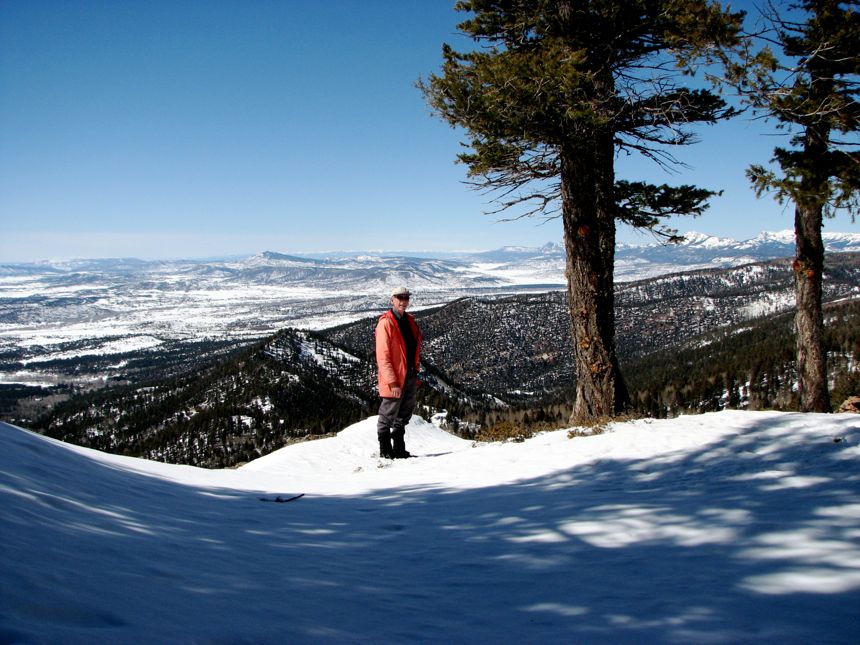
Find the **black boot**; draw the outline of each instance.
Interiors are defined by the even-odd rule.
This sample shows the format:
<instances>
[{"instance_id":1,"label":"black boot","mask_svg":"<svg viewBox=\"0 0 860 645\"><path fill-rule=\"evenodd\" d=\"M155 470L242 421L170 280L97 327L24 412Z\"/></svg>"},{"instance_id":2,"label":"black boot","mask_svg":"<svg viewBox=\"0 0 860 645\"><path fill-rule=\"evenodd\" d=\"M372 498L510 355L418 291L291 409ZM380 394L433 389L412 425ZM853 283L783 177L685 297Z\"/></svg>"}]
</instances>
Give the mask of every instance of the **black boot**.
<instances>
[{"instance_id":1,"label":"black boot","mask_svg":"<svg viewBox=\"0 0 860 645\"><path fill-rule=\"evenodd\" d=\"M379 448L379 455L381 458L394 459L394 453L392 447L392 439L390 431L378 432Z\"/></svg>"},{"instance_id":2,"label":"black boot","mask_svg":"<svg viewBox=\"0 0 860 645\"><path fill-rule=\"evenodd\" d=\"M402 429L393 431L391 434L393 446L393 453L392 457L396 459L408 458L412 455L406 450L404 437L406 431Z\"/></svg>"}]
</instances>

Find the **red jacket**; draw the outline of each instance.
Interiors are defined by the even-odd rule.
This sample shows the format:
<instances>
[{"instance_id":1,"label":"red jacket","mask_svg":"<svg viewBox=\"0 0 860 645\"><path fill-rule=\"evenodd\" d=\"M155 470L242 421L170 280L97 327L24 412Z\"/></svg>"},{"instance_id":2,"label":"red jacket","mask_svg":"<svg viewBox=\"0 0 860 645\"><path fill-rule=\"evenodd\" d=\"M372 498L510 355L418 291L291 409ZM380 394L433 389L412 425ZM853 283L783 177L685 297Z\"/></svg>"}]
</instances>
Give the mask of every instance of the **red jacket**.
<instances>
[{"instance_id":1,"label":"red jacket","mask_svg":"<svg viewBox=\"0 0 860 645\"><path fill-rule=\"evenodd\" d=\"M391 398L395 396L390 388L397 387L402 388L405 382L408 370L405 343L402 337L397 320L391 309L379 318L375 332L376 357L378 368L378 384L380 397ZM414 369L418 371L420 367L421 334L412 314L404 313L412 329L416 344Z\"/></svg>"}]
</instances>

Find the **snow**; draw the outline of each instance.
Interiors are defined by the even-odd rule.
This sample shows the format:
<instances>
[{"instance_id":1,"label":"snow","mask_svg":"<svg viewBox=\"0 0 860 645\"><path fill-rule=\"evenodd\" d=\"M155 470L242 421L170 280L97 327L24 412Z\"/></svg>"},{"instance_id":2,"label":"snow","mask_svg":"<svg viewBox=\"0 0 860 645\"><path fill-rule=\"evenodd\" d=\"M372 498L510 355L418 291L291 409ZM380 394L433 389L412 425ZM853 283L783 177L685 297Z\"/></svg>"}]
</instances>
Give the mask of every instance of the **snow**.
<instances>
[{"instance_id":1,"label":"snow","mask_svg":"<svg viewBox=\"0 0 860 645\"><path fill-rule=\"evenodd\" d=\"M564 289L564 248L550 243L540 248L514 247L478 254L432 254L424 258L335 252L329 259L300 258L267 252L252 257L203 261L148 262L135 260L89 260L0 266L0 350L29 361L34 372L39 361L64 360L77 356L141 350L136 340L126 347L117 337L150 338L153 349L158 343L215 339L252 340L265 338L288 326L313 331L355 321L375 314L384 306L392 283L408 283L419 296L412 309L444 305L461 296L494 296ZM617 284L695 269L727 267L774 257L788 257L794 254L793 232L779 231L742 242L695 232L688 233L686 242L673 250L659 243L640 246L619 245L614 267ZM860 250L860 233L823 233L828 252ZM53 374L13 377L7 369L0 377L3 382L51 382ZM762 312L772 311L766 302Z\"/></svg>"},{"instance_id":2,"label":"snow","mask_svg":"<svg viewBox=\"0 0 860 645\"><path fill-rule=\"evenodd\" d=\"M685 246L698 246L704 248L723 248L730 247L738 244L733 238L721 238L704 233L693 231L684 234L684 238L681 244Z\"/></svg>"},{"instance_id":3,"label":"snow","mask_svg":"<svg viewBox=\"0 0 860 645\"><path fill-rule=\"evenodd\" d=\"M85 356L108 355L147 350L159 346L164 342L160 339L147 335L138 335L105 342L95 341L96 346L74 351L53 353L49 355L28 359L21 359L20 364L26 366L30 364L75 358Z\"/></svg>"},{"instance_id":4,"label":"snow","mask_svg":"<svg viewBox=\"0 0 860 645\"><path fill-rule=\"evenodd\" d=\"M788 229L783 230L773 232L763 231L755 238L754 238L748 242L752 244L764 244L774 242L782 244L793 244L795 241L795 231ZM828 233L821 233L824 240L828 239Z\"/></svg>"},{"instance_id":5,"label":"snow","mask_svg":"<svg viewBox=\"0 0 860 645\"><path fill-rule=\"evenodd\" d=\"M331 438L292 445L234 470L206 470L109 455L65 444L0 423L0 642L53 643L368 643L372 642L783 643L857 643L860 589L860 416L731 411L669 420L642 420L614 424L603 434L569 439L567 431L545 433L521 443L472 444L415 417L407 430L407 447L420 458L389 462L375 458L375 418L366 419ZM263 503L257 498L300 495L291 503Z\"/></svg>"}]
</instances>

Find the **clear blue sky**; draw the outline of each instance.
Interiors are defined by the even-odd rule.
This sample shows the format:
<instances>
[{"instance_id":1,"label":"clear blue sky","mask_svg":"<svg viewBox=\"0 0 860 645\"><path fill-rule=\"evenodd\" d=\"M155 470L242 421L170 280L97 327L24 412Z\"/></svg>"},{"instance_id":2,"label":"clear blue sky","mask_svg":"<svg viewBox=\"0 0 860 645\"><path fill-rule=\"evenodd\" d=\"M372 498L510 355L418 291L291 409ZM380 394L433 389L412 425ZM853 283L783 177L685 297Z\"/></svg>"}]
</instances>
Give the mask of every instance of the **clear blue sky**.
<instances>
[{"instance_id":1,"label":"clear blue sky","mask_svg":"<svg viewBox=\"0 0 860 645\"><path fill-rule=\"evenodd\" d=\"M276 251L295 253L334 250L451 250L495 248L507 244L539 245L561 240L560 223L529 220L501 223L488 214L488 198L464 185L465 167L453 163L463 136L430 114L414 81L440 67L442 42L468 47L454 27L465 17L453 10L453 0L0 0L0 262L76 257L178 258ZM702 142L677 154L692 167L669 177L651 164L633 159L619 159L618 176L701 185L726 192L702 218L677 221L678 228L746 240L761 231L792 228L792 211L753 196L743 175L749 161L766 161L777 140L762 125L742 120L705 130ZM858 230L844 217L827 223L827 230ZM641 235L621 230L619 240L647 242Z\"/></svg>"}]
</instances>

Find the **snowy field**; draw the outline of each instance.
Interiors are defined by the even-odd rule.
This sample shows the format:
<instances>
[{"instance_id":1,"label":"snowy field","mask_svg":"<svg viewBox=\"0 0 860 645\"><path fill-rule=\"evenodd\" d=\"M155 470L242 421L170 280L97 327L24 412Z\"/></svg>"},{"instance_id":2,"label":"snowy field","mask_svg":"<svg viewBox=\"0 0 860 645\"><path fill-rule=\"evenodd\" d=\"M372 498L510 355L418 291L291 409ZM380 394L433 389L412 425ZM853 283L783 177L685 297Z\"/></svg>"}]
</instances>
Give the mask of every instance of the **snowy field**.
<instances>
[{"instance_id":1,"label":"snowy field","mask_svg":"<svg viewBox=\"0 0 860 645\"><path fill-rule=\"evenodd\" d=\"M99 259L0 265L0 384L54 385L60 382L79 382L76 369L71 376L54 363L97 356L158 352L176 342L231 339L251 341L269 336L286 327L317 330L376 315L386 307L391 287L406 283L414 291L412 310L444 305L460 297L542 293L565 288L565 251L559 244L549 244L539 248L511 247L486 252L412 256L336 253L326 257L304 258L268 252L244 258L158 262L123 259ZM667 246L662 244L618 245L614 264L615 280L621 283L697 269L727 267L794 254L793 231L781 231L742 242L689 232L685 244ZM860 250L860 234L824 233L828 253ZM772 313L785 305L779 296L769 296L751 305L746 315ZM110 370L98 377L115 376Z\"/></svg>"},{"instance_id":2,"label":"snowy field","mask_svg":"<svg viewBox=\"0 0 860 645\"><path fill-rule=\"evenodd\" d=\"M210 471L107 455L67 445L0 423L0 643L858 643L860 631L860 415L723 412L664 421L646 420L617 424L601 435L569 439L566 431L546 433L522 443L476 445L451 436L416 417L407 430L407 447L420 458L385 463L375 457L375 418L367 419L332 438L290 446L235 470ZM288 504L259 501L300 495Z\"/></svg>"},{"instance_id":3,"label":"snowy field","mask_svg":"<svg viewBox=\"0 0 860 645\"><path fill-rule=\"evenodd\" d=\"M160 288L154 288L142 277L139 284L124 276L109 284L89 284L85 287L53 284L57 278L52 274L30 279L25 285L18 276L7 277L0 274L0 353L7 357L0 364L0 384L53 385L61 376L43 364L79 357L145 352L177 340L190 342L211 339L251 340L267 337L286 327L316 330L347 323L378 314L385 309L391 286L363 283L353 287L313 284L291 285L238 284L212 278L203 279L193 288L176 288L164 277ZM550 290L545 283L533 289L513 282L505 289L494 285L483 289L475 288L465 279L468 287L427 285L413 303L413 311L445 304L465 295L500 294Z\"/></svg>"}]
</instances>

